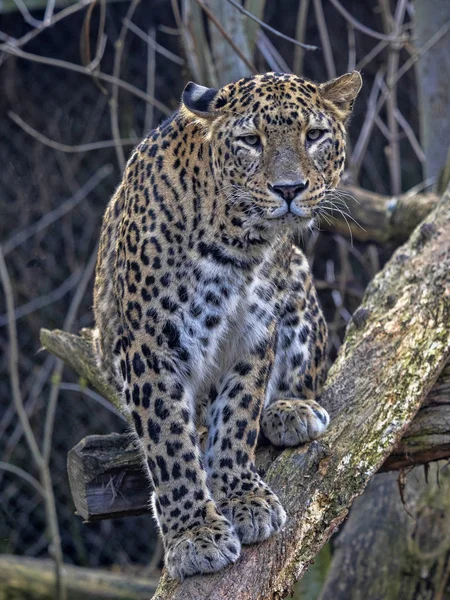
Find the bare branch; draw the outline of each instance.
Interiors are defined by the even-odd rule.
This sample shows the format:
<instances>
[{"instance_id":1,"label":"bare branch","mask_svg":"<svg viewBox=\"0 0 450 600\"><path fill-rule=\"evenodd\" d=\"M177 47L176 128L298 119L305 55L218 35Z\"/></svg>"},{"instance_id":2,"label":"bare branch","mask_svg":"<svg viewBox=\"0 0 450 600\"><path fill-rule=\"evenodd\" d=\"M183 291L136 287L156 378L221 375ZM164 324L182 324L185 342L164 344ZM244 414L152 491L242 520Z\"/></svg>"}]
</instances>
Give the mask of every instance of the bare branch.
<instances>
[{"instance_id":1,"label":"bare branch","mask_svg":"<svg viewBox=\"0 0 450 600\"><path fill-rule=\"evenodd\" d=\"M96 402L104 408L116 416L121 420L126 422L124 415L115 408L109 401L104 398L99 394L87 387L77 384L64 382L60 384L60 391L66 391L77 392L82 394Z\"/></svg>"},{"instance_id":2,"label":"bare branch","mask_svg":"<svg viewBox=\"0 0 450 600\"><path fill-rule=\"evenodd\" d=\"M364 33L370 37L388 42L394 41L398 41L397 36L385 35L374 30L366 26L361 23L356 19L342 6L338 0L329 0L333 5L347 21L351 23L354 27L356 29Z\"/></svg>"},{"instance_id":3,"label":"bare branch","mask_svg":"<svg viewBox=\"0 0 450 600\"><path fill-rule=\"evenodd\" d=\"M128 23L130 22L140 0L131 0L130 4L128 9L118 38L115 44L115 49L113 71L113 76L115 81L112 85L112 94L109 102L110 108L111 124L111 128L115 145L116 153L120 171L123 171L125 167L125 157L123 147L120 143L120 132L118 112L119 104L119 89L117 82L120 78L120 73L123 54L128 27Z\"/></svg>"},{"instance_id":4,"label":"bare branch","mask_svg":"<svg viewBox=\"0 0 450 600\"><path fill-rule=\"evenodd\" d=\"M34 18L30 13L24 1L25 0L13 0L16 6L22 15L25 21L30 25L34 27L40 28L43 24L42 22Z\"/></svg>"},{"instance_id":5,"label":"bare branch","mask_svg":"<svg viewBox=\"0 0 450 600\"><path fill-rule=\"evenodd\" d=\"M281 55L274 46L270 40L263 31L259 31L258 36L257 46L269 66L269 68L275 71L289 73L290 69L286 63Z\"/></svg>"},{"instance_id":6,"label":"bare branch","mask_svg":"<svg viewBox=\"0 0 450 600\"><path fill-rule=\"evenodd\" d=\"M0 245L0 276L5 296L8 319L9 345L9 363L10 379L14 404L24 431L25 437L33 458L38 468L41 469L43 465L43 459L24 408L20 385L19 368L18 370L19 359L18 338L17 333L16 322L14 316L15 309L14 305L13 290L4 257L4 252Z\"/></svg>"},{"instance_id":7,"label":"bare branch","mask_svg":"<svg viewBox=\"0 0 450 600\"><path fill-rule=\"evenodd\" d=\"M304 0L299 3L298 9L295 38L302 44L304 44L306 29L308 11L310 3L310 0ZM303 64L305 52L301 45L296 45L294 51L293 72L298 75L303 75Z\"/></svg>"},{"instance_id":8,"label":"bare branch","mask_svg":"<svg viewBox=\"0 0 450 600\"><path fill-rule=\"evenodd\" d=\"M59 388L61 380L64 364L62 360L58 360L53 371L52 378L52 383L45 421L44 428L42 457L47 465L50 457L50 456L55 415L59 392ZM80 304L85 294L87 286L94 271L97 258L97 246L93 251L86 266L82 277L71 303L63 325L64 329L70 331L72 327Z\"/></svg>"},{"instance_id":9,"label":"bare branch","mask_svg":"<svg viewBox=\"0 0 450 600\"><path fill-rule=\"evenodd\" d=\"M0 48L5 52L21 58L42 64L59 68L70 70L89 77L93 77L93 72L90 68L63 60L46 57L26 52L14 46L4 45ZM149 96L146 93L127 82L102 72L96 70L95 77L109 83L114 84L141 99L152 104L164 114L169 115L173 113L166 105L156 99Z\"/></svg>"},{"instance_id":10,"label":"bare branch","mask_svg":"<svg viewBox=\"0 0 450 600\"><path fill-rule=\"evenodd\" d=\"M385 40L382 40L376 44L372 49L372 50L368 52L366 56L365 56L356 64L355 69L360 71L370 62L381 52L386 48L389 42Z\"/></svg>"},{"instance_id":11,"label":"bare branch","mask_svg":"<svg viewBox=\"0 0 450 600\"><path fill-rule=\"evenodd\" d=\"M395 109L394 115L399 124L402 128L406 135L419 161L424 164L426 159L425 154L411 126L402 114L398 108Z\"/></svg>"},{"instance_id":12,"label":"bare branch","mask_svg":"<svg viewBox=\"0 0 450 600\"><path fill-rule=\"evenodd\" d=\"M336 77L336 70L329 36L327 26L325 19L321 0L313 0L317 26L319 31L327 73L328 78L331 79Z\"/></svg>"},{"instance_id":13,"label":"bare branch","mask_svg":"<svg viewBox=\"0 0 450 600\"><path fill-rule=\"evenodd\" d=\"M386 103L387 121L390 134L390 140L387 155L390 173L391 191L394 195L401 193L401 176L400 151L398 133L398 122L395 116L397 108L397 91L394 79L398 70L399 56L401 45L397 41L390 44L388 48L388 56L386 78L386 82L388 90L386 97ZM379 4L383 17L384 26L387 34L389 26L391 29L391 38L397 40L400 38L401 27L403 22L406 9L406 0L399 0L396 10L394 18L391 17L389 4L384 0L379 0Z\"/></svg>"},{"instance_id":14,"label":"bare branch","mask_svg":"<svg viewBox=\"0 0 450 600\"><path fill-rule=\"evenodd\" d=\"M381 87L384 74L383 69L379 69L376 75L368 100L366 115L359 136L352 153L351 160L351 170L355 179L357 179L362 163L365 154L369 143L370 137L376 118L379 113L379 107L377 101Z\"/></svg>"},{"instance_id":15,"label":"bare branch","mask_svg":"<svg viewBox=\"0 0 450 600\"><path fill-rule=\"evenodd\" d=\"M45 492L44 496L47 520L52 546L51 548L55 563L56 596L57 600L66 600L66 589L62 577L63 557L51 477L47 462L38 447L36 439L30 425L23 403L19 380L18 357L18 342L16 326L14 315L14 305L13 292L2 249L0 246L0 276L5 294L8 316L10 377L13 399L31 454L39 469L41 484Z\"/></svg>"},{"instance_id":16,"label":"bare branch","mask_svg":"<svg viewBox=\"0 0 450 600\"><path fill-rule=\"evenodd\" d=\"M154 95L155 91L156 73L156 48L149 43L147 45L147 67L146 80L147 78L146 90L149 95ZM147 103L145 112L143 136L146 136L152 127L154 118L153 106ZM148 39L155 43L156 32L154 27L150 27L147 35Z\"/></svg>"},{"instance_id":17,"label":"bare branch","mask_svg":"<svg viewBox=\"0 0 450 600\"><path fill-rule=\"evenodd\" d=\"M51 22L55 5L55 0L47 0L46 11L45 9L44 20L44 24L49 25Z\"/></svg>"},{"instance_id":18,"label":"bare branch","mask_svg":"<svg viewBox=\"0 0 450 600\"><path fill-rule=\"evenodd\" d=\"M406 61L398 70L393 80L392 85L395 85L403 75L441 39L450 29L450 21L448 21L442 25L442 26L422 47L418 49L416 54Z\"/></svg>"},{"instance_id":19,"label":"bare branch","mask_svg":"<svg viewBox=\"0 0 450 600\"><path fill-rule=\"evenodd\" d=\"M124 19L124 23L126 23L130 31L134 33L141 39L147 43L152 49L174 63L184 67L185 62L182 58L173 53L160 44L155 41L154 36L153 37L145 32L128 19Z\"/></svg>"},{"instance_id":20,"label":"bare branch","mask_svg":"<svg viewBox=\"0 0 450 600\"><path fill-rule=\"evenodd\" d=\"M134 138L122 139L117 141L113 140L107 140L76 145L68 145L51 139L36 130L23 120L20 116L10 110L7 115L22 129L27 133L45 145L59 151L67 153L82 153L114 147L116 143L120 143L122 146L135 145L141 140L138 138Z\"/></svg>"},{"instance_id":21,"label":"bare branch","mask_svg":"<svg viewBox=\"0 0 450 600\"><path fill-rule=\"evenodd\" d=\"M158 579L153 573L143 576L130 570L130 566L122 572L114 572L110 570L65 565L64 573L68 591L68 595L71 600L150 600L157 586ZM54 600L54 593L55 579L51 571L52 565L48 559L25 557L1 553L0 558L0 587L4 599L13 599Z\"/></svg>"},{"instance_id":22,"label":"bare branch","mask_svg":"<svg viewBox=\"0 0 450 600\"><path fill-rule=\"evenodd\" d=\"M300 42L278 31L259 19L254 15L248 11L241 5L235 0L225 0L231 4L244 15L252 19L256 22L263 28L269 31L275 35L292 43L306 50L317 50L318 46L308 45Z\"/></svg>"},{"instance_id":23,"label":"bare branch","mask_svg":"<svg viewBox=\"0 0 450 600\"><path fill-rule=\"evenodd\" d=\"M16 321L30 314L63 298L72 288L76 286L80 279L80 271L76 271L69 276L62 284L47 294L36 298L25 304L16 308L14 313L14 317ZM0 316L0 327L4 327L8 322L8 315L6 314Z\"/></svg>"},{"instance_id":24,"label":"bare branch","mask_svg":"<svg viewBox=\"0 0 450 600\"><path fill-rule=\"evenodd\" d=\"M49 23L39 22L39 26L29 32L20 38L16 39L8 36L4 44L0 45L0 51L7 52L7 47L12 46L18 48L23 46L36 37L48 28L54 25L69 16L96 2L96 0L80 0L80 1L60 11L55 16L54 14ZM0 66L2 63L5 57L0 57Z\"/></svg>"},{"instance_id":25,"label":"bare branch","mask_svg":"<svg viewBox=\"0 0 450 600\"><path fill-rule=\"evenodd\" d=\"M348 53L347 72L351 72L356 69L356 47L355 30L353 24L347 21L348 43Z\"/></svg>"},{"instance_id":26,"label":"bare branch","mask_svg":"<svg viewBox=\"0 0 450 600\"><path fill-rule=\"evenodd\" d=\"M46 214L36 222L16 233L13 233L8 240L4 243L2 248L5 256L27 240L53 223L72 210L90 194L98 185L105 178L112 173L112 166L108 164L101 168L69 199L63 202L55 209Z\"/></svg>"},{"instance_id":27,"label":"bare branch","mask_svg":"<svg viewBox=\"0 0 450 600\"><path fill-rule=\"evenodd\" d=\"M45 496L45 491L37 479L19 467L3 461L0 461L0 470L6 471L11 473L19 477L34 487L41 496Z\"/></svg>"}]
</instances>

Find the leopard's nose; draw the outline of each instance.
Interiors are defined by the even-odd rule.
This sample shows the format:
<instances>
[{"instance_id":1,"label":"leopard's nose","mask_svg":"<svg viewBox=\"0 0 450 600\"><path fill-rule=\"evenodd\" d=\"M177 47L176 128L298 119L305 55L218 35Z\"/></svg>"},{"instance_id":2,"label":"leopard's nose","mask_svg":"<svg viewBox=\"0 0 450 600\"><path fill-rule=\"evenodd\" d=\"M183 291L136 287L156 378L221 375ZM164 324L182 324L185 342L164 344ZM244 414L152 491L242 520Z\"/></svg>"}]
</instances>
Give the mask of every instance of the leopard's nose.
<instances>
[{"instance_id":1,"label":"leopard's nose","mask_svg":"<svg viewBox=\"0 0 450 600\"><path fill-rule=\"evenodd\" d=\"M279 196L289 204L294 200L297 195L306 190L309 184L309 180L301 180L303 181L298 181L292 184L268 184L269 189L273 192Z\"/></svg>"}]
</instances>

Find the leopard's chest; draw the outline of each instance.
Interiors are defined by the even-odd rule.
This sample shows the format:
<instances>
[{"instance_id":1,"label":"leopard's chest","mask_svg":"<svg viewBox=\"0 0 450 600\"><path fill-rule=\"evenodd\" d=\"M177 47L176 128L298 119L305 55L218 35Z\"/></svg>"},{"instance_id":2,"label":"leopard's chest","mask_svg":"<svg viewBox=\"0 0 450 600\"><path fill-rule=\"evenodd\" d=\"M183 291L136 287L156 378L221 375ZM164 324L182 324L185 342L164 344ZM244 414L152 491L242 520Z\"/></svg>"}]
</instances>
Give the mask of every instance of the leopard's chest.
<instances>
[{"instance_id":1,"label":"leopard's chest","mask_svg":"<svg viewBox=\"0 0 450 600\"><path fill-rule=\"evenodd\" d=\"M266 338L273 321L278 319L280 300L279 295L271 282L256 277L250 281L243 281L237 287L230 282L230 293L221 311L222 325L213 335L203 331L208 338L208 344L202 352L202 358L205 368L201 378L198 382L196 395L199 399L207 397L211 388L216 387L224 376L228 373L235 363L241 360L262 342Z\"/></svg>"},{"instance_id":2,"label":"leopard's chest","mask_svg":"<svg viewBox=\"0 0 450 600\"><path fill-rule=\"evenodd\" d=\"M209 387L212 381L217 383L229 370L233 364L252 352L267 336L269 328L279 319L280 309L283 303L283 286L279 283L287 280L286 261L280 263L277 248L268 248L261 260L252 271L226 267L208 259L197 260L186 266L189 272L190 289L189 294L189 303L185 304L178 314L182 333L181 345L189 349L191 367L189 375L189 386L194 394L198 395L199 390Z\"/></svg>"}]
</instances>

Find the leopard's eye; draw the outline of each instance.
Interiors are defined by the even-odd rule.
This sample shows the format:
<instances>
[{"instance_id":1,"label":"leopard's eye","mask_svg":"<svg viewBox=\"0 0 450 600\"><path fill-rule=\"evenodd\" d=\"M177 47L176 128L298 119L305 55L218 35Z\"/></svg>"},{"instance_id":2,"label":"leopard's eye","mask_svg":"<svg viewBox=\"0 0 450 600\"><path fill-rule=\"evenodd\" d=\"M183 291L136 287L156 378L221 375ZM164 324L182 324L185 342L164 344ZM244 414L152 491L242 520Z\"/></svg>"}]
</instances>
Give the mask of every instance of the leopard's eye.
<instances>
[{"instance_id":1,"label":"leopard's eye","mask_svg":"<svg viewBox=\"0 0 450 600\"><path fill-rule=\"evenodd\" d=\"M307 132L306 137L308 141L316 141L321 138L324 133L326 133L322 130L318 129L312 129Z\"/></svg>"},{"instance_id":2,"label":"leopard's eye","mask_svg":"<svg viewBox=\"0 0 450 600\"><path fill-rule=\"evenodd\" d=\"M260 146L261 144L261 140L259 136L257 135L244 135L246 136L242 136L238 139L240 139L243 141L248 145L255 148Z\"/></svg>"}]
</instances>

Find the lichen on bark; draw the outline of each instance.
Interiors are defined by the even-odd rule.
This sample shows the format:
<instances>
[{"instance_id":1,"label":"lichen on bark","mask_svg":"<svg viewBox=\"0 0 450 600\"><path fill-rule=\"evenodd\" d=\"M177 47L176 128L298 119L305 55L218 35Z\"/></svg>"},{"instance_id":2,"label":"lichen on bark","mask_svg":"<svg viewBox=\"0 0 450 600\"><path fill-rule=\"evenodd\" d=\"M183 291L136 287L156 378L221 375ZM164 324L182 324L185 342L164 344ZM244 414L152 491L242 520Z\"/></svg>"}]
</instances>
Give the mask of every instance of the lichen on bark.
<instances>
[{"instance_id":1,"label":"lichen on bark","mask_svg":"<svg viewBox=\"0 0 450 600\"><path fill-rule=\"evenodd\" d=\"M288 523L280 534L259 545L246 548L236 564L215 575L189 578L181 585L171 582L164 574L154 600L216 599L267 600L283 596L304 572L310 562L345 517L353 500L360 494L400 439L436 380L450 353L450 196L448 189L435 209L416 229L408 242L401 247L369 286L362 304L349 325L343 346L326 382L322 402L334 417L329 430L323 438L306 446L283 452L268 469L265 479L278 494L288 513Z\"/></svg>"}]
</instances>

